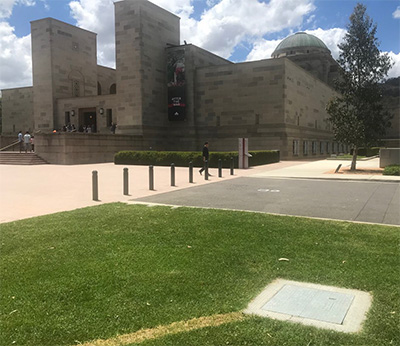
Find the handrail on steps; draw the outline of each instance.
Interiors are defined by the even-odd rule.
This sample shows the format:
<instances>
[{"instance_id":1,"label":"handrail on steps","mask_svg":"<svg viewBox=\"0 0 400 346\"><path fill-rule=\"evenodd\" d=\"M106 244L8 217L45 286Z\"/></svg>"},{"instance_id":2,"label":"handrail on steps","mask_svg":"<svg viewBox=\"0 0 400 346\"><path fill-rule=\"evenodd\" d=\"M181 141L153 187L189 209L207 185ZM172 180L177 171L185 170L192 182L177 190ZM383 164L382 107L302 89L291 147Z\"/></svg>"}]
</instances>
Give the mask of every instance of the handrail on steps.
<instances>
[{"instance_id":1,"label":"handrail on steps","mask_svg":"<svg viewBox=\"0 0 400 346\"><path fill-rule=\"evenodd\" d=\"M10 144L2 148L0 148L0 151L3 151L18 144L19 143L18 139L17 141Z\"/></svg>"}]
</instances>

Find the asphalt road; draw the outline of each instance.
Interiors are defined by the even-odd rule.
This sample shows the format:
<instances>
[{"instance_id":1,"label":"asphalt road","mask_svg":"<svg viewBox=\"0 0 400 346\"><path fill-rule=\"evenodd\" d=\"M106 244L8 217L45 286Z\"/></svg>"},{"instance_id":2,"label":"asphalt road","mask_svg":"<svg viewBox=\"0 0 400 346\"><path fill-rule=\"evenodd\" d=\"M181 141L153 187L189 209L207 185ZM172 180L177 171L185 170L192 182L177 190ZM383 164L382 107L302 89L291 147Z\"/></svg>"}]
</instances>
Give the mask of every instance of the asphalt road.
<instances>
[{"instance_id":1,"label":"asphalt road","mask_svg":"<svg viewBox=\"0 0 400 346\"><path fill-rule=\"evenodd\" d=\"M329 180L286 179L243 177L235 179L191 188L138 199L136 201L186 206L192 206L254 211L291 215L388 224L395 225L400 225L400 184L389 182L345 181Z\"/></svg>"}]
</instances>

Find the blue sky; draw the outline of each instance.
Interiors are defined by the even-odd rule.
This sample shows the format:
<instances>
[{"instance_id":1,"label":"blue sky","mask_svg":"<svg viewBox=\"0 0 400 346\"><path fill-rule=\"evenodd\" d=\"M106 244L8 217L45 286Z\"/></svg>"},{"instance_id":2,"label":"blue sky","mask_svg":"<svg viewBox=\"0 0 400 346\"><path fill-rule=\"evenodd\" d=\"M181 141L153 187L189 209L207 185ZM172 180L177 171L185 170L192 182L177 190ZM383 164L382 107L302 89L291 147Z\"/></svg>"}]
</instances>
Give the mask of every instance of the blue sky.
<instances>
[{"instance_id":1,"label":"blue sky","mask_svg":"<svg viewBox=\"0 0 400 346\"><path fill-rule=\"evenodd\" d=\"M181 39L211 51L235 62L268 58L280 40L297 31L306 31L317 36L325 42L336 59L338 52L337 45L344 35L349 17L358 1L351 0L154 0L151 1L181 17ZM30 21L47 17L51 17L98 33L98 64L114 67L114 20L112 0L0 0L0 88L31 86L30 38ZM396 0L361 0L367 7L367 12L378 26L378 38L381 43L380 50L389 53L396 65L391 70L390 77L400 76L400 2Z\"/></svg>"}]
</instances>

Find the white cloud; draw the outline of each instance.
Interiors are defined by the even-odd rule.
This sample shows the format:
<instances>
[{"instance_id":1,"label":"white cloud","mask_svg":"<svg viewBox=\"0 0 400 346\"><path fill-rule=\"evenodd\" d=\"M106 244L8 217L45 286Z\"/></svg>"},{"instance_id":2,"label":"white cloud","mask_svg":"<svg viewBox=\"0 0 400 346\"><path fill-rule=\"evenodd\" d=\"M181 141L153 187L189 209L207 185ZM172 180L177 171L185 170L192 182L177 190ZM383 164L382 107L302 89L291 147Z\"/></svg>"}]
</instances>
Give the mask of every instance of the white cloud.
<instances>
[{"instance_id":1,"label":"white cloud","mask_svg":"<svg viewBox=\"0 0 400 346\"><path fill-rule=\"evenodd\" d=\"M30 6L29 7L36 5L36 4L35 0L1 0L0 3L0 19L8 18L11 16L13 7L16 5Z\"/></svg>"},{"instance_id":2,"label":"white cloud","mask_svg":"<svg viewBox=\"0 0 400 346\"><path fill-rule=\"evenodd\" d=\"M400 75L400 53L396 54L391 51L387 53L388 54L394 64L390 70L389 69L388 77L390 78L399 77Z\"/></svg>"},{"instance_id":3,"label":"white cloud","mask_svg":"<svg viewBox=\"0 0 400 346\"><path fill-rule=\"evenodd\" d=\"M36 4L35 0L17 0L16 2L19 4L30 7L35 6Z\"/></svg>"},{"instance_id":4,"label":"white cloud","mask_svg":"<svg viewBox=\"0 0 400 346\"><path fill-rule=\"evenodd\" d=\"M339 55L339 49L337 45L342 41L344 37L347 30L346 29L338 28L334 28L326 30L324 30L320 28L313 30L306 30L304 31L315 36L322 40L331 52L333 57L337 59Z\"/></svg>"},{"instance_id":5,"label":"white cloud","mask_svg":"<svg viewBox=\"0 0 400 346\"><path fill-rule=\"evenodd\" d=\"M268 33L278 32L286 28L291 28L299 26L303 21L304 17L311 13L316 8L313 4L313 0L272 0L268 3L260 2L257 0L222 0L217 4L204 12L198 22L192 20L182 24L181 34L182 38L201 47L226 58L229 58L237 45L244 40L256 40L264 35Z\"/></svg>"},{"instance_id":6,"label":"white cloud","mask_svg":"<svg viewBox=\"0 0 400 346\"><path fill-rule=\"evenodd\" d=\"M306 30L306 32L315 36L322 40L326 45L331 52L333 57L336 59L339 54L339 50L337 46L342 40L346 32L345 29L338 28L334 28L326 30L319 28L315 30ZM282 40L271 40L259 39L253 43L253 48L246 58L247 61L258 60L270 58L272 53L277 46Z\"/></svg>"},{"instance_id":7,"label":"white cloud","mask_svg":"<svg viewBox=\"0 0 400 346\"><path fill-rule=\"evenodd\" d=\"M79 1L71 1L69 4L71 11L71 15L77 22L77 26L93 32L97 33L98 64L111 67L115 67L115 42L114 19L114 6L112 0L83 0Z\"/></svg>"},{"instance_id":8,"label":"white cloud","mask_svg":"<svg viewBox=\"0 0 400 346\"><path fill-rule=\"evenodd\" d=\"M392 14L393 18L398 19L400 19L400 6L398 6L394 12Z\"/></svg>"},{"instance_id":9,"label":"white cloud","mask_svg":"<svg viewBox=\"0 0 400 346\"><path fill-rule=\"evenodd\" d=\"M206 0L206 3L208 7L212 7L216 5L220 0Z\"/></svg>"},{"instance_id":10,"label":"white cloud","mask_svg":"<svg viewBox=\"0 0 400 346\"><path fill-rule=\"evenodd\" d=\"M268 59L270 58L272 53L280 42L282 41L280 40L269 40L262 39L255 41L253 44L253 48L246 58L246 61L252 61L259 60Z\"/></svg>"},{"instance_id":11,"label":"white cloud","mask_svg":"<svg viewBox=\"0 0 400 346\"><path fill-rule=\"evenodd\" d=\"M193 0L151 0L153 3L179 16L184 20L190 16L194 12L194 8L192 5Z\"/></svg>"},{"instance_id":12,"label":"white cloud","mask_svg":"<svg viewBox=\"0 0 400 346\"><path fill-rule=\"evenodd\" d=\"M71 11L71 16L77 21L77 26L88 30L97 33L98 63L105 66L115 67L115 52L114 7L113 0L74 0L69 3ZM187 20L191 21L189 18L194 10L190 0L153 0L152 2L161 7L176 14L182 18L181 23Z\"/></svg>"},{"instance_id":13,"label":"white cloud","mask_svg":"<svg viewBox=\"0 0 400 346\"><path fill-rule=\"evenodd\" d=\"M32 86L32 81L31 42L30 34L19 39L14 33L14 28L10 26L7 22L0 22L0 62L1 70L0 89L11 88L25 86Z\"/></svg>"},{"instance_id":14,"label":"white cloud","mask_svg":"<svg viewBox=\"0 0 400 346\"><path fill-rule=\"evenodd\" d=\"M253 48L245 59L249 61L270 58L271 54L281 40L266 40L262 37L270 33L279 32L284 29L291 31L296 31L306 22L312 22L314 18L313 12L315 8L312 0L272 0L266 3L255 0L208 0L210 7L205 9L199 20L195 20L192 16L194 12L193 2L197 0L151 0L156 4L176 14L181 17L181 39L185 40L226 58L230 57L235 48L244 44ZM114 0L74 0L70 2L71 15L76 21L78 26L94 32L98 34L98 63L106 66L115 67ZM6 88L32 85L30 35L20 38L15 35L14 30L7 22L3 21L0 25L0 88ZM325 30L319 29L305 31L320 38L332 52L333 57L337 59L339 51L336 45L342 40L346 29L336 28ZM11 16L13 5L33 5L35 0L0 0L0 18L7 18ZM400 54L388 52L395 64L389 72L390 77L400 76ZM46 5L47 0L39 0Z\"/></svg>"},{"instance_id":15,"label":"white cloud","mask_svg":"<svg viewBox=\"0 0 400 346\"><path fill-rule=\"evenodd\" d=\"M10 17L12 13L12 9L16 1L17 0L1 0L0 3L0 18L8 18Z\"/></svg>"}]
</instances>

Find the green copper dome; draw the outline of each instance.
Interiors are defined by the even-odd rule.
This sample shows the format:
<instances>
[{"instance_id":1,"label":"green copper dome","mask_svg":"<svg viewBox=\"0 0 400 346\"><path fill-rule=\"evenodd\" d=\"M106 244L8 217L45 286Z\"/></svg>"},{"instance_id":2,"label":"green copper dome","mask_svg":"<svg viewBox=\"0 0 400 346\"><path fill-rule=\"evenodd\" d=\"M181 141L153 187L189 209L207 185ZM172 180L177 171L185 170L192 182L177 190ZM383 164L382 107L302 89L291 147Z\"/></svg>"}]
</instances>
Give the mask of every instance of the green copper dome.
<instances>
[{"instance_id":1,"label":"green copper dome","mask_svg":"<svg viewBox=\"0 0 400 346\"><path fill-rule=\"evenodd\" d=\"M308 48L321 50L325 51L330 52L322 40L313 35L302 32L297 32L297 33L288 37L281 41L272 54L273 57L277 57L281 53L286 52L297 49L301 49Z\"/></svg>"}]
</instances>

